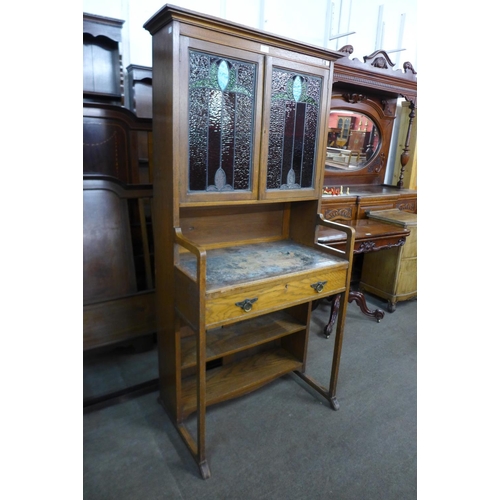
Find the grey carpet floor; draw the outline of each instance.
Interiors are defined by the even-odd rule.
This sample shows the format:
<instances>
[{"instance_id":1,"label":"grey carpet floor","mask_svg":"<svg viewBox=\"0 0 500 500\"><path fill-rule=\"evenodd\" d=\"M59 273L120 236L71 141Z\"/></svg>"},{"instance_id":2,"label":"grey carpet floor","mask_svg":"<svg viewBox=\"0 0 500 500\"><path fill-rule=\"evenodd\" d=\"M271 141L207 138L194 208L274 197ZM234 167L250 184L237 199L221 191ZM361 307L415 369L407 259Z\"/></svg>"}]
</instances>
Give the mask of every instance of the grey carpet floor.
<instances>
[{"instance_id":1,"label":"grey carpet floor","mask_svg":"<svg viewBox=\"0 0 500 500\"><path fill-rule=\"evenodd\" d=\"M408 500L417 498L417 300L398 303L395 313L386 313L380 324L363 315L355 304L349 304L337 392L340 409L335 411L294 374L287 375L248 395L211 407L207 411L207 456L212 476L206 480L201 479L197 466L174 427L157 401L157 392L83 415L83 485L85 500L151 500L156 499L199 500L300 500L323 499L356 500ZM88 363L84 377L85 394L96 395L106 384L111 391L131 384L133 377L156 377L156 353L154 349L137 355L103 357ZM313 313L308 356L307 372L328 387L334 335L327 339L321 333L329 312L329 303L324 300ZM385 302L367 295L369 308L379 307L386 311ZM194 433L196 423L194 416L187 424Z\"/></svg>"}]
</instances>

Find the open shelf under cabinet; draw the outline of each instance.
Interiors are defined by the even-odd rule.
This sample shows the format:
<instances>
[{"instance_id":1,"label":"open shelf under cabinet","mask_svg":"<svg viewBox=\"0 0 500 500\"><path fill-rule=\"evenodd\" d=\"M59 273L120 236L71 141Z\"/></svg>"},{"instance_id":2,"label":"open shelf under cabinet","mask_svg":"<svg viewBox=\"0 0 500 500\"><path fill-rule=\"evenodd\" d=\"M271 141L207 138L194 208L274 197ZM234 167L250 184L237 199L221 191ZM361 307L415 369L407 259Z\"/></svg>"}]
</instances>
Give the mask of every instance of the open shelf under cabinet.
<instances>
[{"instance_id":1,"label":"open shelf under cabinet","mask_svg":"<svg viewBox=\"0 0 500 500\"><path fill-rule=\"evenodd\" d=\"M283 348L277 347L242 359L207 371L206 378L206 406L212 405L248 393L261 387L273 380L295 370L301 370L302 362L298 360ZM197 379L195 374L182 381L182 417L186 417L197 409Z\"/></svg>"},{"instance_id":2,"label":"open shelf under cabinet","mask_svg":"<svg viewBox=\"0 0 500 500\"><path fill-rule=\"evenodd\" d=\"M296 320L286 311L282 310L266 315L239 322L236 327L232 325L208 330L206 334L206 361L209 362L222 357L239 352L305 329L306 325ZM181 370L196 365L196 339L193 332L188 327L183 327L183 335L191 331L192 335L184 336L181 341Z\"/></svg>"}]
</instances>

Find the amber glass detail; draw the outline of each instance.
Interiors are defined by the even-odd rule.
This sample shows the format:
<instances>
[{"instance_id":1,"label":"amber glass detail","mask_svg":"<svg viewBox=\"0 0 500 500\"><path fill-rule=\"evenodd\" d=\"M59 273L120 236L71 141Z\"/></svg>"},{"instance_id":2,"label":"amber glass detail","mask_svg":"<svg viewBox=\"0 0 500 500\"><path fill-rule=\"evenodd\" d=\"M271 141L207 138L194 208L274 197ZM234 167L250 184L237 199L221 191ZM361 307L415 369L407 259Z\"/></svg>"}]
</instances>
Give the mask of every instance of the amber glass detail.
<instances>
[{"instance_id":1,"label":"amber glass detail","mask_svg":"<svg viewBox=\"0 0 500 500\"><path fill-rule=\"evenodd\" d=\"M253 158L256 80L257 68L256 64L191 50L189 56L189 191L218 191L251 190L251 169Z\"/></svg>"},{"instance_id":2,"label":"amber glass detail","mask_svg":"<svg viewBox=\"0 0 500 500\"><path fill-rule=\"evenodd\" d=\"M311 188L313 184L318 134L322 78L298 73L278 68L273 68L269 133L269 142L267 172L267 189L292 189Z\"/></svg>"}]
</instances>

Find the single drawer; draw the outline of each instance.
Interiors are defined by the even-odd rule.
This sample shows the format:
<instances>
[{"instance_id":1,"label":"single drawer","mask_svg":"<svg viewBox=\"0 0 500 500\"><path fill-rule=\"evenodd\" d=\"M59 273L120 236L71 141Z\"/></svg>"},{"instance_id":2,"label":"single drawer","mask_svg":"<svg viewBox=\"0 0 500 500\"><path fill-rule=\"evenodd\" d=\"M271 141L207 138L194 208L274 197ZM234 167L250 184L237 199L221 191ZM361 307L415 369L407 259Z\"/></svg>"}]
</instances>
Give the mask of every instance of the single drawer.
<instances>
[{"instance_id":1,"label":"single drawer","mask_svg":"<svg viewBox=\"0 0 500 500\"><path fill-rule=\"evenodd\" d=\"M297 304L322 298L345 290L347 269L338 267L334 269L326 269L304 275L292 275L289 279L281 277L268 283L255 286L246 285L234 288L227 291L207 294L206 305L206 324L207 328L249 318Z\"/></svg>"}]
</instances>

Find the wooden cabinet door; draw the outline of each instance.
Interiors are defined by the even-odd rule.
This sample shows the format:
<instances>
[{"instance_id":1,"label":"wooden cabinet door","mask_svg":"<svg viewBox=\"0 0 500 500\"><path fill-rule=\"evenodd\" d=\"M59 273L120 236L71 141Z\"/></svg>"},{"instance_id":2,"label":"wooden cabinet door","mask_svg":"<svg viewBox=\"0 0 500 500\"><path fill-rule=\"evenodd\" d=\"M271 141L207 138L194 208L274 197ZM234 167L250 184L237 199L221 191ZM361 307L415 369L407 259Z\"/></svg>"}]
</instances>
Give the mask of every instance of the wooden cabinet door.
<instances>
[{"instance_id":1,"label":"wooden cabinet door","mask_svg":"<svg viewBox=\"0 0 500 500\"><path fill-rule=\"evenodd\" d=\"M189 37L182 36L180 46L180 82L187 96L180 101L179 120L181 143L179 147L179 164L173 167L178 169L181 202L217 202L257 199L258 193L258 164L260 153L262 86L264 63L263 55Z\"/></svg>"},{"instance_id":2,"label":"wooden cabinet door","mask_svg":"<svg viewBox=\"0 0 500 500\"><path fill-rule=\"evenodd\" d=\"M330 67L323 68L269 56L266 60L265 92L264 97L262 146L261 151L260 199L310 199L319 198L325 160L329 95L328 83Z\"/></svg>"}]
</instances>

